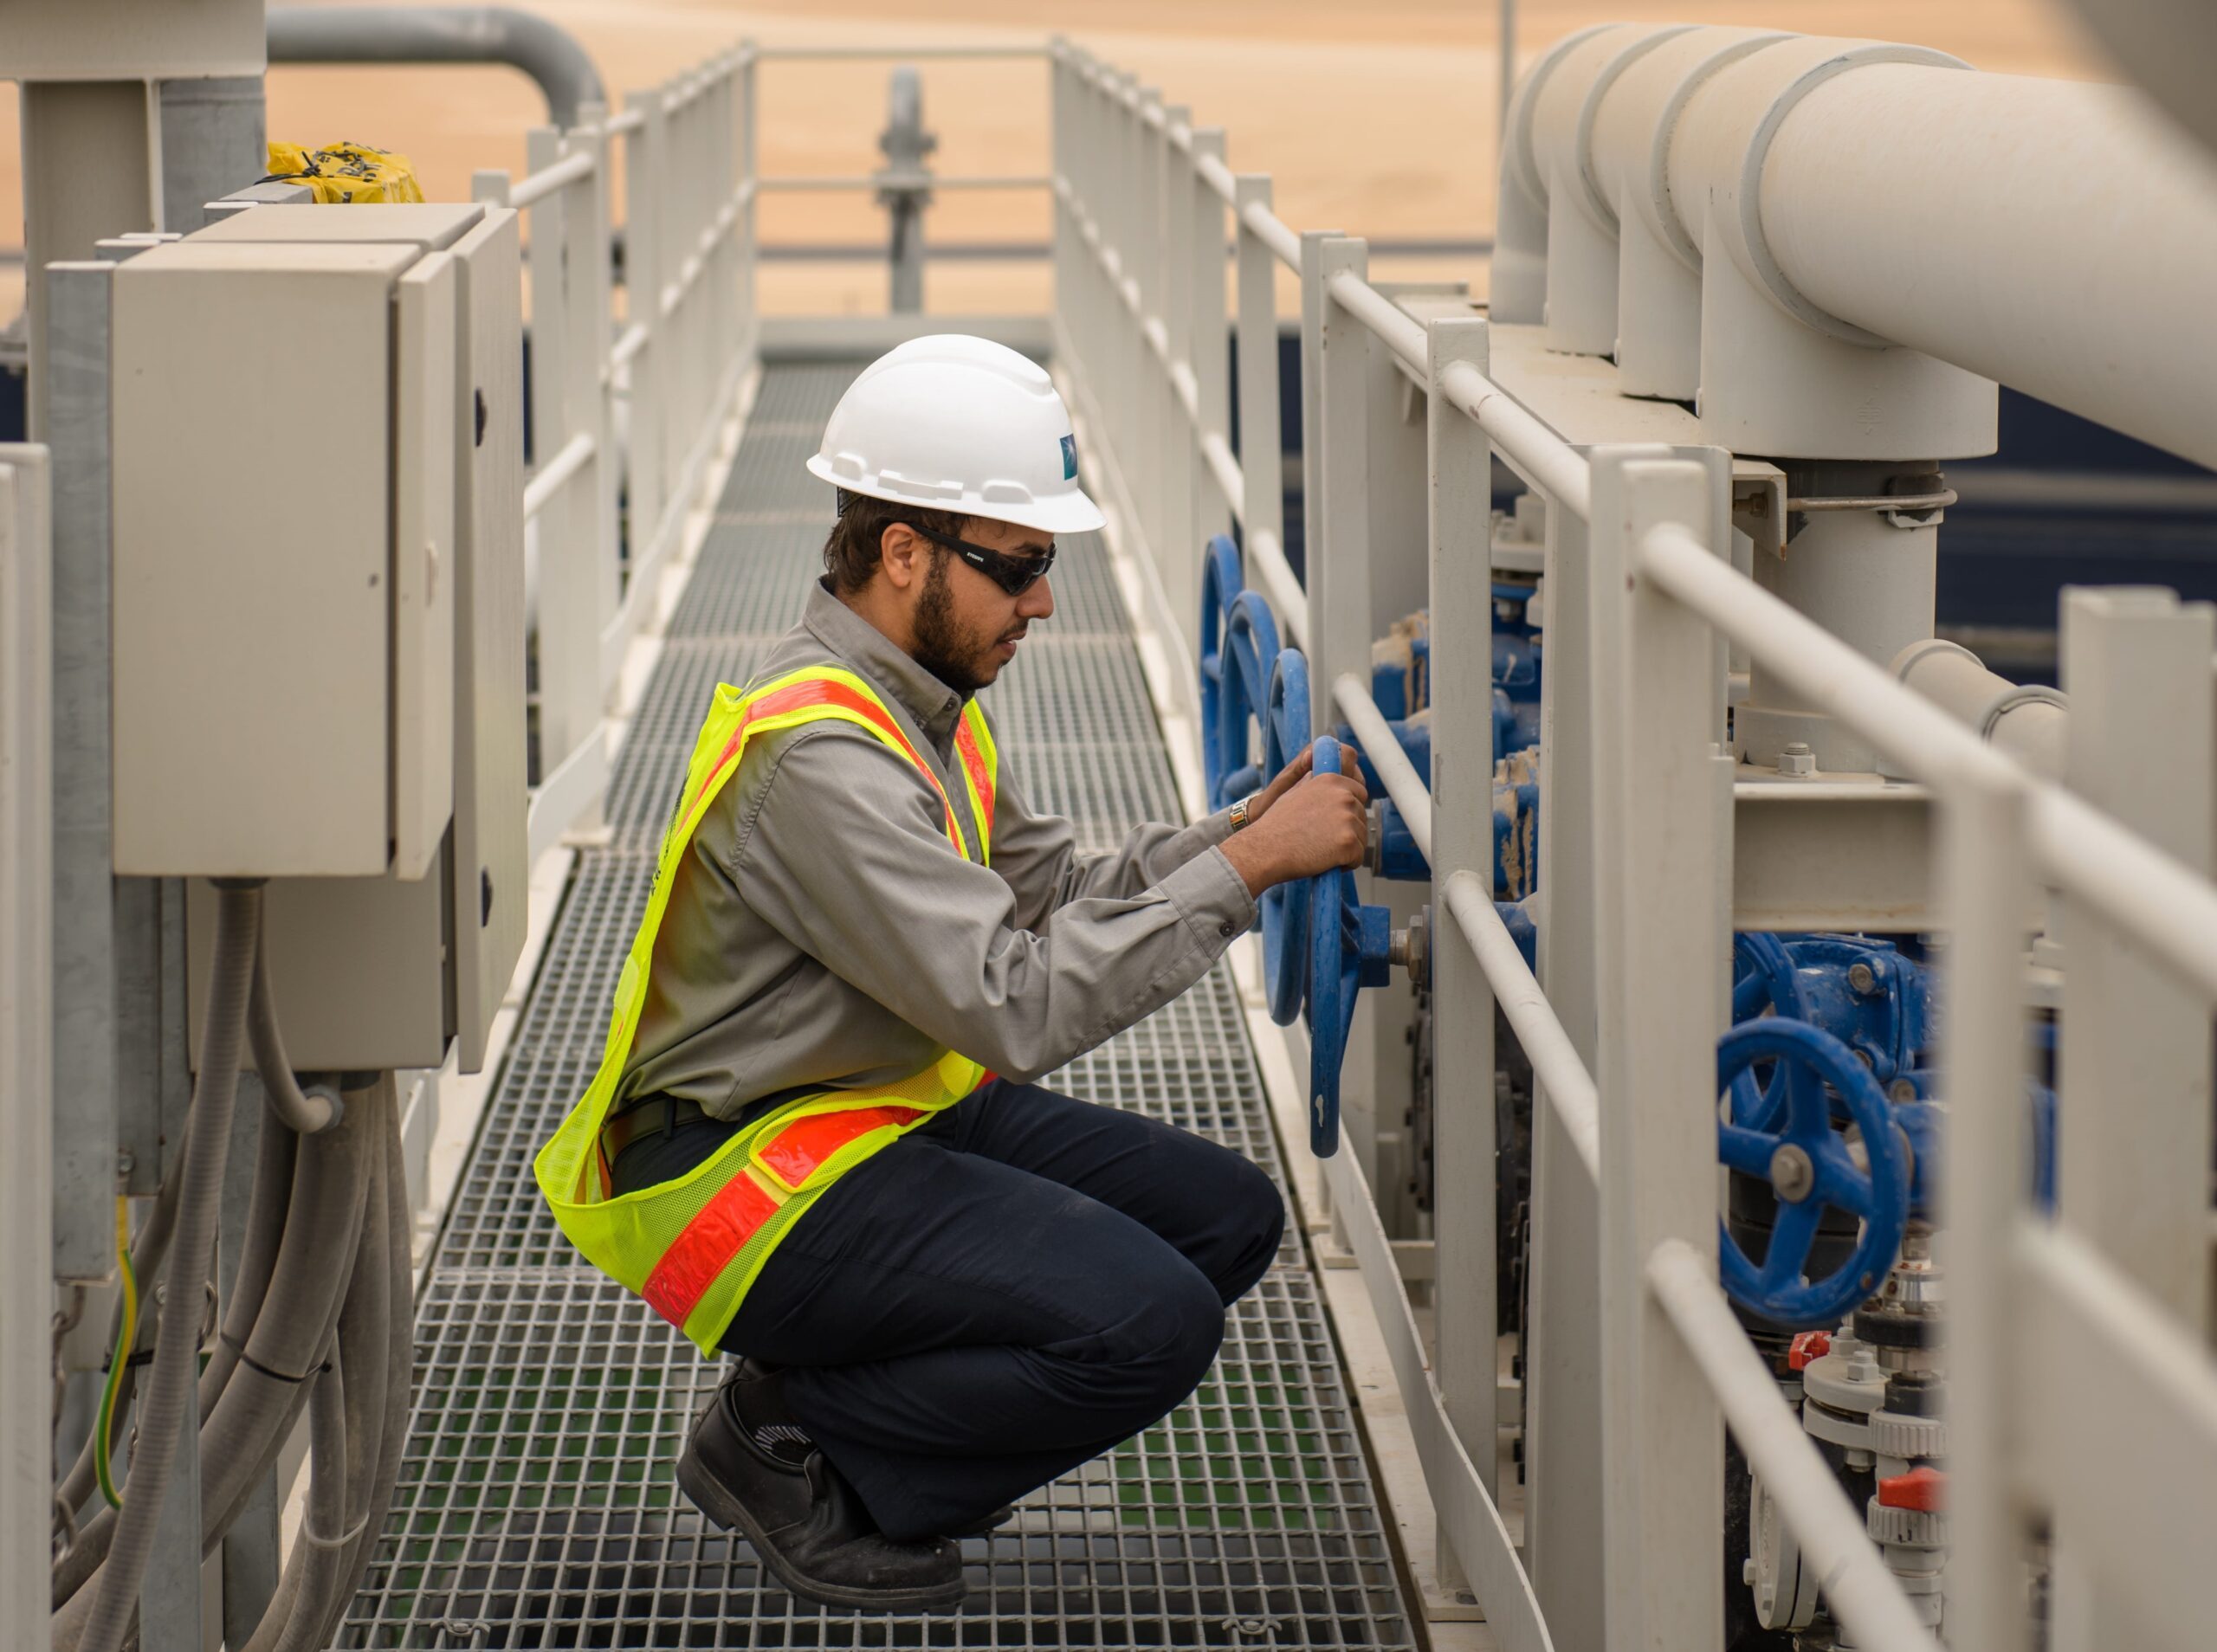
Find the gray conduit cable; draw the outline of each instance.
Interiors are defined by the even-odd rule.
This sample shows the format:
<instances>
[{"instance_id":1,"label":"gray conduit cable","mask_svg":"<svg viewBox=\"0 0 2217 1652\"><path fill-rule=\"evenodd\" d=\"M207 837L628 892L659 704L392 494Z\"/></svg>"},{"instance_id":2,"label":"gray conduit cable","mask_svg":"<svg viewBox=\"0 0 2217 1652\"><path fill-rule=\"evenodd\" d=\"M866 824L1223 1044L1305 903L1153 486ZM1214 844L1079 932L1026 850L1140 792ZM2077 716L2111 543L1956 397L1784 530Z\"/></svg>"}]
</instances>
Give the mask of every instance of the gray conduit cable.
<instances>
[{"instance_id":1,"label":"gray conduit cable","mask_svg":"<svg viewBox=\"0 0 2217 1652\"><path fill-rule=\"evenodd\" d=\"M284 1236L297 1155L297 1136L290 1130L267 1127L259 1133L255 1181L250 1191L239 1264L215 1347L201 1379L199 1398L202 1421L204 1426L236 1367L263 1304Z\"/></svg>"},{"instance_id":2,"label":"gray conduit cable","mask_svg":"<svg viewBox=\"0 0 2217 1652\"><path fill-rule=\"evenodd\" d=\"M132 1248L133 1277L150 1280L160 1268L173 1227L184 1154L179 1152ZM56 1502L81 1515L95 1490L94 1449L97 1423L68 1472L56 1485ZM136 1383L136 1368L126 1364L113 1408L114 1438L109 1442L112 1455L115 1452L124 1430ZM143 1314L133 1348L122 1353L127 1358L151 1346L157 1315ZM122 1307L120 1298L112 1313L107 1345L113 1350L120 1333Z\"/></svg>"},{"instance_id":3,"label":"gray conduit cable","mask_svg":"<svg viewBox=\"0 0 2217 1652\"><path fill-rule=\"evenodd\" d=\"M367 1145L357 1120L348 1120L333 1129L301 1139L285 1208L282 1242L272 1265L264 1305L276 1310L258 1315L236 1367L202 1429L204 1544L229 1527L289 1434L305 1397L300 1378L320 1363L359 1237L359 1214L367 1184ZM103 1509L56 1565L54 1587L55 1652L72 1652L86 1608L82 1588L104 1565L119 1526L113 1511Z\"/></svg>"},{"instance_id":4,"label":"gray conduit cable","mask_svg":"<svg viewBox=\"0 0 2217 1652\"><path fill-rule=\"evenodd\" d=\"M163 1276L166 1324L158 1336L121 1513L79 1647L81 1652L118 1652L133 1615L182 1433L197 1420L197 1342L204 1287L215 1237L262 906L260 884L219 884L214 959L174 1238Z\"/></svg>"},{"instance_id":5,"label":"gray conduit cable","mask_svg":"<svg viewBox=\"0 0 2217 1652\"><path fill-rule=\"evenodd\" d=\"M414 1366L414 1272L411 1241L413 1216L409 1204L396 1092L387 1127L390 1262L392 1272L388 1300L391 1326L385 1342L388 1361L383 1449L372 1494L369 1516L355 1539L343 1571L344 1585L322 1629L322 1645L333 1639L346 1607L359 1588L391 1505L405 1449Z\"/></svg>"},{"instance_id":6,"label":"gray conduit cable","mask_svg":"<svg viewBox=\"0 0 2217 1652\"><path fill-rule=\"evenodd\" d=\"M298 1084L286 1053L274 1004L266 948L258 945L248 1018L249 1034L256 1069L274 1111L288 1129L305 1135L327 1129L339 1116L341 1107L337 1092L326 1086L315 1086L304 1092Z\"/></svg>"},{"instance_id":7,"label":"gray conduit cable","mask_svg":"<svg viewBox=\"0 0 2217 1652\"><path fill-rule=\"evenodd\" d=\"M320 1636L321 1626L343 1603L344 1569L356 1534L368 1521L383 1444L390 1278L385 1253L391 1211L386 1197L388 1171L381 1152L374 1167L363 1240L336 1332L336 1362L354 1378L347 1383L341 1500L325 1513L312 1514L294 1557L299 1580L284 1614L268 1612L244 1652L309 1652L327 1643Z\"/></svg>"},{"instance_id":8,"label":"gray conduit cable","mask_svg":"<svg viewBox=\"0 0 2217 1652\"><path fill-rule=\"evenodd\" d=\"M204 1541L210 1545L229 1526L281 1447L301 1397L301 1380L320 1365L355 1264L375 1145L375 1107L357 1108L350 1102L346 1116L334 1128L301 1139L283 1245L273 1268L264 1300L235 1371L204 1433L204 1459L212 1466L204 1480Z\"/></svg>"}]
</instances>

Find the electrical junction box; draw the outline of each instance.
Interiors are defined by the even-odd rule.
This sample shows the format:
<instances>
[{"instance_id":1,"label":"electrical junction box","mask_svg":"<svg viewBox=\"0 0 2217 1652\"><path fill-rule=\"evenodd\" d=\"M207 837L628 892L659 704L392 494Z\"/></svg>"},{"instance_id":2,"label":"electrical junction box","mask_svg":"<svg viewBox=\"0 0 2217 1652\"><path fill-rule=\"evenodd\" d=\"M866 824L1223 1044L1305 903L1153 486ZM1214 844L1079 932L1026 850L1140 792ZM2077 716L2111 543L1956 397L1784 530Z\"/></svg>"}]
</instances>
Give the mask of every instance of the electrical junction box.
<instances>
[{"instance_id":1,"label":"electrical junction box","mask_svg":"<svg viewBox=\"0 0 2217 1652\"><path fill-rule=\"evenodd\" d=\"M474 204L433 203L359 206L263 204L218 220L185 242L244 258L357 250L449 271L451 343L444 371L422 374L420 394L399 367L407 342L396 327L391 427L397 559L414 519L398 491L411 474L443 476L440 519L449 523L451 553L440 562L452 609L445 686L425 691L423 709L447 731L451 809L420 877L408 878L398 862L376 876L287 876L268 885L264 917L275 997L291 1060L301 1071L439 1066L450 1037L461 1071L476 1072L525 938L527 887L520 264L517 214ZM214 913L213 887L197 880L189 886L193 1036L197 1050ZM429 660L402 664L405 626L396 625L393 651L397 687L437 674ZM263 347L293 348L292 339L274 339Z\"/></svg>"}]
</instances>

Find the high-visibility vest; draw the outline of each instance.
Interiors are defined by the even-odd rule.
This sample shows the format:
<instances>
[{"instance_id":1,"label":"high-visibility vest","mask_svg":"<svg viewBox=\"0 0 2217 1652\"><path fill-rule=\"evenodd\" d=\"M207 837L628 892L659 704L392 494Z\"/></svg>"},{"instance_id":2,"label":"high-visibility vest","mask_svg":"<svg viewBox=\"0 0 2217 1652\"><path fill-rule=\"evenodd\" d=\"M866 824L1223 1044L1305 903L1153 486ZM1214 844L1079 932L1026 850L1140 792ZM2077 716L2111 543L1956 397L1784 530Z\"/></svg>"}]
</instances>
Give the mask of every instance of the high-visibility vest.
<instances>
[{"instance_id":1,"label":"high-visibility vest","mask_svg":"<svg viewBox=\"0 0 2217 1652\"><path fill-rule=\"evenodd\" d=\"M676 868L709 804L736 771L751 737L815 720L840 720L862 727L914 764L940 797L948 840L965 858L987 861L997 771L996 746L974 700L966 709L954 739L979 839L973 858L945 788L869 686L850 670L815 665L747 690L721 684L692 755L677 809L665 835L644 915L617 984L604 1058L591 1086L533 1162L537 1182L565 1233L585 1257L640 1296L711 1356L755 1277L785 1231L837 1177L974 1090L989 1075L981 1065L952 1050L905 1081L866 1091L829 1089L785 1102L681 1178L618 1196L614 1191L600 1135L633 1047L656 942Z\"/></svg>"}]
</instances>

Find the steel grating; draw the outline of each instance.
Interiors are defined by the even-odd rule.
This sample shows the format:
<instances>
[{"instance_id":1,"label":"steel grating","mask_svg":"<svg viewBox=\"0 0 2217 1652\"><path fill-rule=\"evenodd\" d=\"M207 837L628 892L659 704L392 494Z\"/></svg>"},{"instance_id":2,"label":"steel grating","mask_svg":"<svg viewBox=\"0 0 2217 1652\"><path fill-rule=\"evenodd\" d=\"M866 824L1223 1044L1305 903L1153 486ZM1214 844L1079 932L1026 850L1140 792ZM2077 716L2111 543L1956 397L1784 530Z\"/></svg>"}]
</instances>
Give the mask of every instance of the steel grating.
<instances>
[{"instance_id":1,"label":"steel grating","mask_svg":"<svg viewBox=\"0 0 2217 1652\"><path fill-rule=\"evenodd\" d=\"M615 768L608 803L614 842L581 854L441 1241L417 1324L414 1408L396 1505L339 1642L361 1648L1414 1647L1315 1286L1293 1237L1258 1289L1232 1311L1219 1363L1192 1399L1141 1437L1025 1500L1011 1527L964 1545L973 1592L957 1614L869 1617L806 1606L767 1581L748 1546L706 1524L675 1490L670 1468L687 1424L721 1374L647 1309L576 1257L535 1192L530 1161L598 1064L610 994L651 878L650 852L714 683L746 676L795 612L824 528L743 484L812 434L853 369L806 365L768 371L716 526ZM1005 754L1035 806L1070 814L1083 846L1107 846L1138 821L1178 817L1175 787L1103 552L1078 540L1057 576L1058 610L990 696ZM1283 1178L1243 1012L1228 971L1220 967L1192 991L1049 1079L1071 1094L1136 1109L1225 1143Z\"/></svg>"}]
</instances>

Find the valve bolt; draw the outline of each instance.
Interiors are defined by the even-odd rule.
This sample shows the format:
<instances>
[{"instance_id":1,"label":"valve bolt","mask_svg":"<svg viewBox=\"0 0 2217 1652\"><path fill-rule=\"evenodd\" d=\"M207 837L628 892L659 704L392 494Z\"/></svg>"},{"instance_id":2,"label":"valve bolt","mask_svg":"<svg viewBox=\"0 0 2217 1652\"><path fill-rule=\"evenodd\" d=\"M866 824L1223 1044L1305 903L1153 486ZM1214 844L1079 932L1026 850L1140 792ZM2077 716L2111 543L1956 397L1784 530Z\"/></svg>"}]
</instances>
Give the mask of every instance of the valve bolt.
<instances>
[{"instance_id":1,"label":"valve bolt","mask_svg":"<svg viewBox=\"0 0 2217 1652\"><path fill-rule=\"evenodd\" d=\"M1774 1191L1782 1200L1798 1204L1807 1198L1813 1190L1815 1179L1813 1164L1806 1150L1795 1144L1787 1143L1779 1146L1773 1153L1769 1167L1770 1179Z\"/></svg>"}]
</instances>

